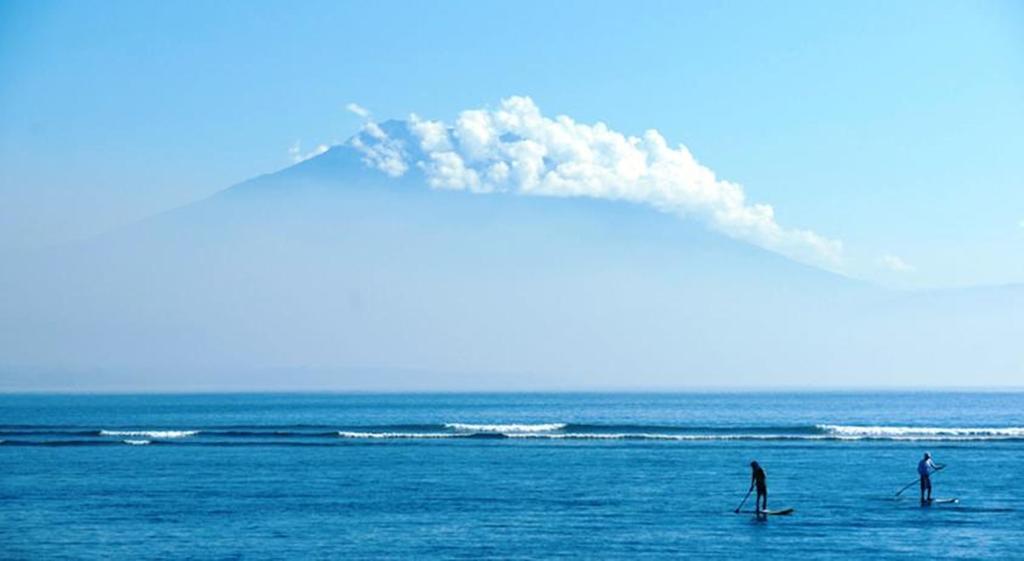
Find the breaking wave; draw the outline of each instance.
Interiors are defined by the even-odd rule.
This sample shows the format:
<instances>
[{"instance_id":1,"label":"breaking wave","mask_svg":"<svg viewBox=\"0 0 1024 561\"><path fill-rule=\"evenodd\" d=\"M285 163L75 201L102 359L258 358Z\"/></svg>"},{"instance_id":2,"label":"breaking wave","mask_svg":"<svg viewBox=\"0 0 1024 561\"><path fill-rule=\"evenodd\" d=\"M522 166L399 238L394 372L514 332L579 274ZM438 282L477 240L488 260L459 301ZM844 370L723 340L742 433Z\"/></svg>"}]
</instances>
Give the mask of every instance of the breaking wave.
<instances>
[{"instance_id":1,"label":"breaking wave","mask_svg":"<svg viewBox=\"0 0 1024 561\"><path fill-rule=\"evenodd\" d=\"M1000 428L982 427L923 427L901 426L872 426L819 424L815 427L827 434L852 437L890 438L896 439L905 438L923 439L928 438L937 440L974 438L979 439L994 438L1024 438L1024 427L1004 427Z\"/></svg>"},{"instance_id":2,"label":"breaking wave","mask_svg":"<svg viewBox=\"0 0 1024 561\"><path fill-rule=\"evenodd\" d=\"M329 443L338 439L359 440L507 439L565 441L666 441L689 442L732 441L941 441L960 442L983 441L1024 441L1024 426L992 427L927 427L923 426L822 424L779 426L719 426L612 424L596 424L508 422L482 423L449 422L436 424L406 424L346 426L310 425L234 427L216 426L186 430L163 428L146 430L132 429L91 429L77 426L57 427L0 427L0 445L78 445L115 443L133 445L183 443L219 445L233 442L239 444Z\"/></svg>"},{"instance_id":3,"label":"breaking wave","mask_svg":"<svg viewBox=\"0 0 1024 561\"><path fill-rule=\"evenodd\" d=\"M444 427L458 431L465 432L490 433L490 432L509 433L523 433L546 432L561 430L566 428L569 424L563 423L514 424L479 424L457 423L445 423Z\"/></svg>"},{"instance_id":4,"label":"breaking wave","mask_svg":"<svg viewBox=\"0 0 1024 561\"><path fill-rule=\"evenodd\" d=\"M196 430L165 430L133 431L101 430L98 435L103 436L128 437L142 437L162 439L184 438L194 436L200 432Z\"/></svg>"},{"instance_id":5,"label":"breaking wave","mask_svg":"<svg viewBox=\"0 0 1024 561\"><path fill-rule=\"evenodd\" d=\"M365 439L426 439L449 438L459 436L449 433L405 433L383 432L360 432L340 431L336 434L342 438Z\"/></svg>"},{"instance_id":6,"label":"breaking wave","mask_svg":"<svg viewBox=\"0 0 1024 561\"><path fill-rule=\"evenodd\" d=\"M956 427L945 428L937 427L869 426L821 424L812 426L772 427L655 427L620 425L576 425L568 423L528 424L480 424L446 423L447 432L385 431L381 432L359 431L340 431L338 437L353 439L421 439L498 438L548 440L644 440L689 442L712 441L961 441L1024 440L1024 427L984 428Z\"/></svg>"}]
</instances>

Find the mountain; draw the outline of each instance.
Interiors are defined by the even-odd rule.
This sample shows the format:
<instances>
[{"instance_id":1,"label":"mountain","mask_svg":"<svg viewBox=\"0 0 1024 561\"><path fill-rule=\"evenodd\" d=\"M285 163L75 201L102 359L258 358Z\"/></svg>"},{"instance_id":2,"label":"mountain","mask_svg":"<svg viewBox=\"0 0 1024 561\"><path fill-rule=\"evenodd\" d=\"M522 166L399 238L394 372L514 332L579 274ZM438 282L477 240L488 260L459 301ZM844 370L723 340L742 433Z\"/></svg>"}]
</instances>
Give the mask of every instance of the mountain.
<instances>
[{"instance_id":1,"label":"mountain","mask_svg":"<svg viewBox=\"0 0 1024 561\"><path fill-rule=\"evenodd\" d=\"M0 389L453 389L662 388L704 386L840 385L995 384L1024 373L1024 352L1018 344L1024 300L1022 287L913 293L886 290L802 264L711 231L700 223L625 202L431 189L419 169L395 179L363 164L364 155L347 143L291 167L241 183L214 196L85 242L11 260L1 281L0 313L7 327L0 335ZM391 138L408 139L405 122L381 124Z\"/></svg>"}]
</instances>

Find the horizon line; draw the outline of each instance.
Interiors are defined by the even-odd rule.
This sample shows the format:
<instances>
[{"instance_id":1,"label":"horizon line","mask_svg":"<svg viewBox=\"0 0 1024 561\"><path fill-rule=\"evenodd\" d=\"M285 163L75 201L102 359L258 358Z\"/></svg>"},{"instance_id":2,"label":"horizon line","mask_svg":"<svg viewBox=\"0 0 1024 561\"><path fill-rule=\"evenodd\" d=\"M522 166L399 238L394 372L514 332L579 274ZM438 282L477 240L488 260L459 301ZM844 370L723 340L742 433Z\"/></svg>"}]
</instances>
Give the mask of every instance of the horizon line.
<instances>
[{"instance_id":1,"label":"horizon line","mask_svg":"<svg viewBox=\"0 0 1024 561\"><path fill-rule=\"evenodd\" d=\"M249 389L211 388L155 389L0 389L0 396L126 396L159 395L168 396L207 395L564 395L568 394L587 395L631 394L640 395L707 394L759 394L782 393L800 394L833 393L1024 393L1024 385L950 386L823 386L818 387L794 386L697 386L673 388L627 388L465 389L332 389L325 388L287 389L253 388Z\"/></svg>"}]
</instances>

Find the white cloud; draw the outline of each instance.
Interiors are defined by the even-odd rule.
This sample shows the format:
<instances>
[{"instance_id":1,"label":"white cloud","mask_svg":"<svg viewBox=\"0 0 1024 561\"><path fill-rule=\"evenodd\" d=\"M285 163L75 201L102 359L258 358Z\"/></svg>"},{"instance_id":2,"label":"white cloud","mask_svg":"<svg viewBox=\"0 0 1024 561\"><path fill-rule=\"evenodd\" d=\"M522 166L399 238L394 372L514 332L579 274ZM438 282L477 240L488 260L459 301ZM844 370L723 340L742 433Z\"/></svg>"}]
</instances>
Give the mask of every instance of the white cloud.
<instances>
[{"instance_id":1,"label":"white cloud","mask_svg":"<svg viewBox=\"0 0 1024 561\"><path fill-rule=\"evenodd\" d=\"M376 168L392 177L399 177L407 171L408 165L405 160L406 156L401 140L391 138L375 123L369 120L362 129L363 134L355 136L349 143L363 154L362 160L366 165Z\"/></svg>"},{"instance_id":2,"label":"white cloud","mask_svg":"<svg viewBox=\"0 0 1024 561\"><path fill-rule=\"evenodd\" d=\"M879 261L880 265L889 270L894 272L907 273L915 271L916 269L901 258L894 255L888 254L882 256Z\"/></svg>"},{"instance_id":3,"label":"white cloud","mask_svg":"<svg viewBox=\"0 0 1024 561\"><path fill-rule=\"evenodd\" d=\"M578 123L568 116L545 117L529 97L512 97L502 100L498 108L462 111L453 125L410 116L409 128L419 149L415 154L402 151L401 141L387 137L374 123L368 122L361 135L352 141L367 163L393 176L402 175L410 164L423 170L431 187L486 192L499 191L533 195L611 199L647 204L664 212L698 217L725 234L803 261L812 262L832 269L842 266L842 243L807 230L782 227L776 220L772 205L748 202L741 185L718 178L713 170L699 163L684 145L671 146L657 130L648 130L641 137L624 135L599 122L592 125Z\"/></svg>"},{"instance_id":4,"label":"white cloud","mask_svg":"<svg viewBox=\"0 0 1024 561\"><path fill-rule=\"evenodd\" d=\"M294 163L298 163L322 154L329 150L329 146L325 144L318 144L312 151L305 153L302 152L300 141L296 141L289 149L288 152L290 157Z\"/></svg>"},{"instance_id":5,"label":"white cloud","mask_svg":"<svg viewBox=\"0 0 1024 561\"><path fill-rule=\"evenodd\" d=\"M436 152L447 151L451 149L449 138L448 130L443 123L422 120L417 115L411 114L409 122L412 131L419 139L421 148L426 152Z\"/></svg>"},{"instance_id":6,"label":"white cloud","mask_svg":"<svg viewBox=\"0 0 1024 561\"><path fill-rule=\"evenodd\" d=\"M346 110L364 119L369 118L370 114L369 110L354 102L351 102L346 105Z\"/></svg>"}]
</instances>

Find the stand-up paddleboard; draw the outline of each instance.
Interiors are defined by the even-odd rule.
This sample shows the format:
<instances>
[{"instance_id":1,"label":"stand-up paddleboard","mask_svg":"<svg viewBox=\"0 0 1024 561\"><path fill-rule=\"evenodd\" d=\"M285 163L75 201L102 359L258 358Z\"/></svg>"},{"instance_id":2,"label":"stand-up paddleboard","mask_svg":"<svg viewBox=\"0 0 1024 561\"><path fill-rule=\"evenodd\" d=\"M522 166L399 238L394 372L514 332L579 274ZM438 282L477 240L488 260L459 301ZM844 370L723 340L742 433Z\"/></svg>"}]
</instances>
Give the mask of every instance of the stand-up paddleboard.
<instances>
[{"instance_id":1,"label":"stand-up paddleboard","mask_svg":"<svg viewBox=\"0 0 1024 561\"><path fill-rule=\"evenodd\" d=\"M957 498L938 498L924 501L920 504L924 507L933 505L946 504L957 504L960 500Z\"/></svg>"},{"instance_id":2,"label":"stand-up paddleboard","mask_svg":"<svg viewBox=\"0 0 1024 561\"><path fill-rule=\"evenodd\" d=\"M796 511L794 508L785 508L787 509L773 510L742 511L745 513L751 514L768 516L769 515L789 515Z\"/></svg>"}]
</instances>

